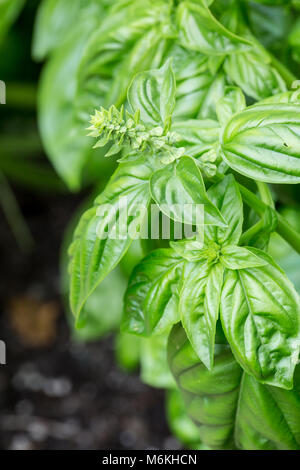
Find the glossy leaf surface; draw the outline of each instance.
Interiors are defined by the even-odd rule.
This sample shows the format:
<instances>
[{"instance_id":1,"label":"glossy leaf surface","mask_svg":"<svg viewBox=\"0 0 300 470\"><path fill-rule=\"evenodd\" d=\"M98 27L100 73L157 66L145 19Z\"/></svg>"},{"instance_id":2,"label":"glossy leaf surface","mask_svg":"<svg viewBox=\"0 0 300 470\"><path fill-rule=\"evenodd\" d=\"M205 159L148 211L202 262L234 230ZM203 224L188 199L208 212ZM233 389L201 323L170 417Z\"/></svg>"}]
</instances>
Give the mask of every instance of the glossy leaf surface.
<instances>
[{"instance_id":1,"label":"glossy leaf surface","mask_svg":"<svg viewBox=\"0 0 300 470\"><path fill-rule=\"evenodd\" d=\"M299 114L300 106L296 104L272 104L251 107L232 118L225 128L221 141L221 152L226 162L235 170L253 179L273 183L300 183L300 121Z\"/></svg>"},{"instance_id":2,"label":"glossy leaf surface","mask_svg":"<svg viewBox=\"0 0 300 470\"><path fill-rule=\"evenodd\" d=\"M71 281L71 304L73 312L78 316L86 300L105 276L116 266L128 249L139 229L145 215L150 201L149 186L149 178L151 174L151 170L145 161L141 161L139 165L121 164L112 177L105 190L95 201L94 206L86 211L78 224L70 250L71 261L70 265Z\"/></svg>"},{"instance_id":3,"label":"glossy leaf surface","mask_svg":"<svg viewBox=\"0 0 300 470\"><path fill-rule=\"evenodd\" d=\"M273 265L268 264L257 268L242 269L238 271L230 270L226 271L221 300L221 318L225 334L236 358L245 370L262 382L288 389L293 387L293 374L298 359L300 343L300 318L299 297L291 283L281 271Z\"/></svg>"},{"instance_id":4,"label":"glossy leaf surface","mask_svg":"<svg viewBox=\"0 0 300 470\"><path fill-rule=\"evenodd\" d=\"M170 334L168 350L169 364L183 396L188 414L198 426L202 442L213 448L220 449L265 450L295 450L300 448L300 421L299 417L300 409L300 370L298 366L295 373L295 388L291 391L283 390L276 387L261 384L252 377L243 372L235 360L227 345L221 344L216 345L216 356L214 368L209 372L196 355L188 341L183 329L180 325L176 325Z\"/></svg>"}]
</instances>

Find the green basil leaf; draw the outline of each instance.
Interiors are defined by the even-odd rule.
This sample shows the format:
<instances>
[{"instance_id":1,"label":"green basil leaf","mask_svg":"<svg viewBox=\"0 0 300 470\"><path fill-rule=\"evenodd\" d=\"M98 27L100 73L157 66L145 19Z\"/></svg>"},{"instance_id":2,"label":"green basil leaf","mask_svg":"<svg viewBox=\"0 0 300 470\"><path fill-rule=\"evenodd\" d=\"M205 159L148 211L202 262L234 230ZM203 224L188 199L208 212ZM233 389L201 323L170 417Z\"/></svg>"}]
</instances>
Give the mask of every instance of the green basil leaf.
<instances>
[{"instance_id":1,"label":"green basil leaf","mask_svg":"<svg viewBox=\"0 0 300 470\"><path fill-rule=\"evenodd\" d=\"M299 103L300 97L300 90L298 89L293 90L295 91L289 91L273 95L266 98L258 103L255 104L255 106L260 106L266 104L277 104L282 103L287 104L292 103Z\"/></svg>"},{"instance_id":2,"label":"green basil leaf","mask_svg":"<svg viewBox=\"0 0 300 470\"><path fill-rule=\"evenodd\" d=\"M140 73L135 76L128 91L128 101L133 112L139 111L141 119L144 123L152 125L160 124L164 127L168 126L175 106L175 101L176 85L174 73L171 65L171 61L167 61L161 68L146 72Z\"/></svg>"},{"instance_id":3,"label":"green basil leaf","mask_svg":"<svg viewBox=\"0 0 300 470\"><path fill-rule=\"evenodd\" d=\"M216 104L223 95L225 87L227 83L225 75L220 69L219 58L220 57L216 56L209 58L194 51L183 49L176 44L170 49L168 57L172 57L172 63L176 79L176 103L173 117L180 119L185 118L189 119L195 117L206 119L216 119ZM214 70L210 70L214 64Z\"/></svg>"},{"instance_id":4,"label":"green basil leaf","mask_svg":"<svg viewBox=\"0 0 300 470\"><path fill-rule=\"evenodd\" d=\"M176 387L174 379L169 369L167 361L167 345L168 335L162 335L149 338L143 338L141 344L141 378L143 382L153 387L167 389L171 389Z\"/></svg>"},{"instance_id":5,"label":"green basil leaf","mask_svg":"<svg viewBox=\"0 0 300 470\"><path fill-rule=\"evenodd\" d=\"M186 408L181 394L179 390L175 389L167 391L166 409L168 424L172 432L180 442L182 442L185 447L192 449L204 449L204 447L201 443L198 428L189 417L186 412Z\"/></svg>"},{"instance_id":6,"label":"green basil leaf","mask_svg":"<svg viewBox=\"0 0 300 470\"><path fill-rule=\"evenodd\" d=\"M286 279L285 273L283 270L277 263L269 254L264 251L253 246L248 246L247 249L260 258L266 261L266 264L270 265L276 269L279 272L283 274Z\"/></svg>"},{"instance_id":7,"label":"green basil leaf","mask_svg":"<svg viewBox=\"0 0 300 470\"><path fill-rule=\"evenodd\" d=\"M149 68L156 67L160 64L161 56L164 52L165 42L163 38L160 24L165 22L169 16L169 6L165 2L146 0L142 2L134 0L130 2L116 2L112 5L108 15L96 23L98 26L85 42L85 47L77 74L78 80L76 99L76 107L79 117L87 121L90 114L101 105L107 108L113 104L117 107L121 106L126 99L128 87L135 73L142 71ZM152 50L149 44L153 45Z\"/></svg>"},{"instance_id":8,"label":"green basil leaf","mask_svg":"<svg viewBox=\"0 0 300 470\"><path fill-rule=\"evenodd\" d=\"M87 299L97 286L119 262L128 249L135 235L134 231L138 230L150 202L149 185L149 178L151 174L151 168L146 160L141 159L138 164L121 164L112 177L103 193L95 201L94 206L84 213L75 232L73 244L71 245L70 252L71 259L70 266L71 282L70 287L71 307L74 314L78 317ZM122 215L128 215L125 221ZM123 214L123 208L128 211Z\"/></svg>"},{"instance_id":9,"label":"green basil leaf","mask_svg":"<svg viewBox=\"0 0 300 470\"><path fill-rule=\"evenodd\" d=\"M222 248L221 252L220 261L225 268L234 270L239 269L243 269L247 268L263 266L267 264L265 260L253 253L246 247L230 246L230 245Z\"/></svg>"},{"instance_id":10,"label":"green basil leaf","mask_svg":"<svg viewBox=\"0 0 300 470\"><path fill-rule=\"evenodd\" d=\"M86 136L86 122L78 119L75 114L74 105L77 83L77 73L85 44L94 26L94 22L90 19L85 23L80 22L62 47L51 57L43 71L39 89L38 110L39 127L43 143L48 156L58 173L72 190L77 190L80 186L82 169L96 151L92 149L91 141ZM99 158L99 152L96 157Z\"/></svg>"},{"instance_id":11,"label":"green basil leaf","mask_svg":"<svg viewBox=\"0 0 300 470\"><path fill-rule=\"evenodd\" d=\"M78 24L78 21L81 21L83 16L87 22L89 17L93 17L98 15L102 17L105 15L105 3L92 0L88 0L84 2L80 0L73 0L71 3L64 0L43 0L40 4L38 10L35 23L33 43L32 53L35 60L43 60L59 46L65 42L74 28L74 24Z\"/></svg>"},{"instance_id":12,"label":"green basil leaf","mask_svg":"<svg viewBox=\"0 0 300 470\"><path fill-rule=\"evenodd\" d=\"M291 390L293 383L293 374L298 358L300 346L300 310L299 297L293 286L283 273L271 263L261 267L244 269L238 271L228 270L226 273L222 292L221 307L221 317L225 335L237 360L247 372L263 383L269 384ZM255 250L256 254L260 250Z\"/></svg>"},{"instance_id":13,"label":"green basil leaf","mask_svg":"<svg viewBox=\"0 0 300 470\"><path fill-rule=\"evenodd\" d=\"M300 106L296 104L270 104L272 105L254 106L233 117L226 126L221 139L221 150L223 158L229 166L240 173L257 180L273 183L286 183L293 184L300 182L300 113Z\"/></svg>"},{"instance_id":14,"label":"green basil leaf","mask_svg":"<svg viewBox=\"0 0 300 470\"><path fill-rule=\"evenodd\" d=\"M159 335L169 330L171 326L179 320L178 305L178 287L180 282L184 260L171 249L160 249L152 252L139 264L135 268L130 279L125 296L125 302L124 313L122 321L122 330L133 334L145 336L155 335Z\"/></svg>"},{"instance_id":15,"label":"green basil leaf","mask_svg":"<svg viewBox=\"0 0 300 470\"><path fill-rule=\"evenodd\" d=\"M214 175L217 170L217 165L216 165L218 157L217 152L220 130L220 126L218 122L210 119L204 120L191 120L179 121L173 123L171 130L175 132L178 137L176 144L177 147L181 148L185 148L185 155L196 158L199 166L204 173L210 176L210 171Z\"/></svg>"},{"instance_id":16,"label":"green basil leaf","mask_svg":"<svg viewBox=\"0 0 300 470\"><path fill-rule=\"evenodd\" d=\"M270 59L266 58L265 54L262 54L257 50L239 54L229 55L224 64L224 68L229 77L243 90L245 94L252 97L257 100L263 99L271 95L287 91L287 88L285 82L276 69L271 66Z\"/></svg>"},{"instance_id":17,"label":"green basil leaf","mask_svg":"<svg viewBox=\"0 0 300 470\"><path fill-rule=\"evenodd\" d=\"M211 266L196 263L187 266L184 272L184 282L180 294L180 302L179 307L182 324L195 351L207 368L211 370L213 365L216 325L219 315L220 299L223 280L223 268L219 263Z\"/></svg>"},{"instance_id":18,"label":"green basil leaf","mask_svg":"<svg viewBox=\"0 0 300 470\"><path fill-rule=\"evenodd\" d=\"M294 390L289 391L281 389L277 387L265 386L256 381L253 377L246 374L245 373L241 384L239 402L239 410L236 422L236 442L237 446L243 449L278 450L299 450L300 448L300 382L300 370L298 365L295 374L295 386Z\"/></svg>"},{"instance_id":19,"label":"green basil leaf","mask_svg":"<svg viewBox=\"0 0 300 470\"><path fill-rule=\"evenodd\" d=\"M179 324L174 326L169 337L168 352L168 360L171 371L183 396L188 414L198 426L201 442L212 448L235 448L233 436L239 394L239 388L242 376L242 370L235 360L228 345L216 345L214 367L210 372L197 356L188 340L184 329Z\"/></svg>"},{"instance_id":20,"label":"green basil leaf","mask_svg":"<svg viewBox=\"0 0 300 470\"><path fill-rule=\"evenodd\" d=\"M204 1L199 0L199 5L186 1L182 2L179 6L177 12L177 20L180 33L180 39L183 46L187 48L201 52L208 55L214 54L217 55L231 54L252 47L252 43L249 41L232 33L216 20L209 10L205 5Z\"/></svg>"},{"instance_id":21,"label":"green basil leaf","mask_svg":"<svg viewBox=\"0 0 300 470\"><path fill-rule=\"evenodd\" d=\"M216 207L217 207L228 224L228 228L216 227L206 227L205 233L205 237L214 241L220 245L234 245L238 244L242 232L243 220L243 204L240 192L237 184L232 174L224 177L222 181L212 186L209 189L207 193L209 198Z\"/></svg>"},{"instance_id":22,"label":"green basil leaf","mask_svg":"<svg viewBox=\"0 0 300 470\"><path fill-rule=\"evenodd\" d=\"M179 119L186 118L196 117L201 107L201 105L212 80L208 68L207 58L199 53L185 49L175 44L170 50L170 55L172 58L172 63L176 79L176 102L173 116Z\"/></svg>"},{"instance_id":23,"label":"green basil leaf","mask_svg":"<svg viewBox=\"0 0 300 470\"><path fill-rule=\"evenodd\" d=\"M241 370L234 358L228 346L218 344L216 348L214 368L209 372L196 355L187 339L185 332L180 325L176 325L170 334L168 348L168 355L170 367L184 400L186 409L189 415L198 426L200 437L203 443L212 448L221 449L260 450L300 450L300 368L298 365L295 372L295 390L288 391L275 387L261 384Z\"/></svg>"},{"instance_id":24,"label":"green basil leaf","mask_svg":"<svg viewBox=\"0 0 300 470\"><path fill-rule=\"evenodd\" d=\"M216 110L219 122L223 125L227 123L233 115L242 111L246 106L246 102L245 97L242 92L240 88L234 87L225 87L225 93L224 97L219 100L216 107Z\"/></svg>"},{"instance_id":25,"label":"green basil leaf","mask_svg":"<svg viewBox=\"0 0 300 470\"><path fill-rule=\"evenodd\" d=\"M127 97L127 91L129 86L136 74L143 72L150 69L157 69L162 65L163 61L162 59L167 53L169 44L168 40L163 36L163 27L159 24L153 26L148 32L147 29L131 48L130 52L125 54L124 58L121 62L119 67L117 76L114 77L112 85L106 96L106 102L119 105L125 101Z\"/></svg>"},{"instance_id":26,"label":"green basil leaf","mask_svg":"<svg viewBox=\"0 0 300 470\"><path fill-rule=\"evenodd\" d=\"M226 222L219 211L210 200L207 195L201 173L196 163L192 158L184 156L152 174L150 185L152 196L160 208L162 212L172 219L191 225L198 225L209 224L221 226L226 226Z\"/></svg>"},{"instance_id":27,"label":"green basil leaf","mask_svg":"<svg viewBox=\"0 0 300 470\"><path fill-rule=\"evenodd\" d=\"M226 87L227 83L226 78L223 72L218 73L213 75L208 75L206 78L207 85L204 89L204 94L201 103L200 109L197 117L200 119L216 119L217 115L216 108L219 101L224 95L224 91Z\"/></svg>"},{"instance_id":28,"label":"green basil leaf","mask_svg":"<svg viewBox=\"0 0 300 470\"><path fill-rule=\"evenodd\" d=\"M179 137L177 144L180 147L185 147L187 152L192 154L193 157L200 157L204 153L210 150L213 144L214 144L218 141L221 127L217 121L209 119L202 120L192 119L186 120L179 120L172 123L171 131L174 131Z\"/></svg>"},{"instance_id":29,"label":"green basil leaf","mask_svg":"<svg viewBox=\"0 0 300 470\"><path fill-rule=\"evenodd\" d=\"M76 329L74 332L75 337L85 341L94 341L108 334L118 330L120 324L123 308L122 295L125 291L126 287L126 279L118 267L116 268L96 288L87 300L81 313L76 323ZM120 295L114 295L117 291Z\"/></svg>"}]
</instances>

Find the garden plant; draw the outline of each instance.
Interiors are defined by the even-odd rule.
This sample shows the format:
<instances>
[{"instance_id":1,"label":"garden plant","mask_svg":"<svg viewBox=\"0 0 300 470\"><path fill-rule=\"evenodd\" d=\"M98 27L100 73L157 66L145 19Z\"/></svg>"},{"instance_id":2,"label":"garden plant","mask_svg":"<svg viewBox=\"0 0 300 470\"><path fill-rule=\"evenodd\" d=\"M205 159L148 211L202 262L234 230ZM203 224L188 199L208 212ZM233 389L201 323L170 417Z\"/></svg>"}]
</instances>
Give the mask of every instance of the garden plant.
<instances>
[{"instance_id":1,"label":"garden plant","mask_svg":"<svg viewBox=\"0 0 300 470\"><path fill-rule=\"evenodd\" d=\"M113 2L102 0L43 0L39 8L33 43L33 55L36 60L45 60L39 91L39 125L44 147L57 172L73 192L92 184L96 197L71 226L66 241L74 231L68 257L64 251L62 264L78 335L86 339L98 337L110 330L121 328L118 343L123 362L130 365L141 362L142 379L151 385L167 389L167 407L171 427L184 444L193 448L257 450L300 449L300 313L299 284L300 238L299 228L300 138L300 95L298 82L300 57L300 2L283 0L117 0ZM156 236L148 232L155 220L155 208L160 220L169 221L170 233L166 238L159 225ZM178 237L179 229L190 237Z\"/></svg>"}]
</instances>

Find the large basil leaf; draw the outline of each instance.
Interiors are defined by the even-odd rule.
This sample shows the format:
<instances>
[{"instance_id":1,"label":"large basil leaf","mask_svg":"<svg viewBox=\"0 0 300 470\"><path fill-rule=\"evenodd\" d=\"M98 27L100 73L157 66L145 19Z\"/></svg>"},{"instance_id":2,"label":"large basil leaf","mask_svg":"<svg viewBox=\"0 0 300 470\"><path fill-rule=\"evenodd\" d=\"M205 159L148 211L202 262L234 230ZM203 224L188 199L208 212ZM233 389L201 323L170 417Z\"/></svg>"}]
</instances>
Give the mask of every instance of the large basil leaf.
<instances>
[{"instance_id":1,"label":"large basil leaf","mask_svg":"<svg viewBox=\"0 0 300 470\"><path fill-rule=\"evenodd\" d=\"M188 414L198 426L202 442L213 448L222 449L263 450L291 450L300 449L300 366L295 369L295 388L290 391L283 390L279 388L261 384L252 377L243 372L235 360L228 346L219 344L216 347L214 368L209 372L196 355L188 341L185 333L181 325L176 325L171 332L169 339L168 354L170 367L183 396Z\"/></svg>"},{"instance_id":2,"label":"large basil leaf","mask_svg":"<svg viewBox=\"0 0 300 470\"><path fill-rule=\"evenodd\" d=\"M101 151L92 150L91 140L86 137L86 123L75 116L74 104L77 82L77 71L87 39L95 25L96 18L88 16L88 21L80 22L64 44L50 59L43 71L40 84L38 106L39 127L45 149L49 158L57 171L70 188L74 190L79 188L81 179L81 172L86 162L91 159L93 152L98 159Z\"/></svg>"},{"instance_id":3,"label":"large basil leaf","mask_svg":"<svg viewBox=\"0 0 300 470\"><path fill-rule=\"evenodd\" d=\"M169 123L175 106L175 99L176 87L175 76L172 69L171 62L167 61L161 68L141 73L135 77L128 91L128 101L133 112L139 111L141 119L144 123L152 125L160 124L164 127Z\"/></svg>"},{"instance_id":4,"label":"large basil leaf","mask_svg":"<svg viewBox=\"0 0 300 470\"><path fill-rule=\"evenodd\" d=\"M164 37L162 25L158 24L153 26L150 30L145 32L136 42L126 54L117 69L117 74L113 76L113 81L111 86L107 93L106 99L106 103L122 104L126 100L128 87L136 74L147 70L158 69L164 61L164 58L169 46L169 42L167 38ZM111 48L113 48L113 44L109 43Z\"/></svg>"},{"instance_id":5,"label":"large basil leaf","mask_svg":"<svg viewBox=\"0 0 300 470\"><path fill-rule=\"evenodd\" d=\"M126 279L118 267L112 271L102 283L96 287L96 288L86 301L82 312L76 323L76 329L73 334L78 339L85 341L93 341L113 332L118 330L120 324L123 307L122 296L126 288ZM114 294L119 291L119 295Z\"/></svg>"},{"instance_id":6,"label":"large basil leaf","mask_svg":"<svg viewBox=\"0 0 300 470\"><path fill-rule=\"evenodd\" d=\"M267 104L260 106L254 106L233 117L226 126L221 141L221 149L222 155L228 165L238 172L256 180L274 183L300 183L300 106L296 104Z\"/></svg>"},{"instance_id":7,"label":"large basil leaf","mask_svg":"<svg viewBox=\"0 0 300 470\"><path fill-rule=\"evenodd\" d=\"M180 33L180 39L183 46L209 55L221 55L233 53L246 49L252 46L251 42L232 33L216 20L207 7L203 0L199 0L199 5L188 1L185 1L180 4L177 11L177 20Z\"/></svg>"},{"instance_id":8,"label":"large basil leaf","mask_svg":"<svg viewBox=\"0 0 300 470\"><path fill-rule=\"evenodd\" d=\"M261 267L244 269L237 271L230 270L226 271L221 300L221 317L225 335L237 360L247 372L262 382L287 389L291 389L293 385L293 373L298 360L300 345L300 306L299 297L293 286L281 270L272 263ZM254 251L259 254L259 249Z\"/></svg>"},{"instance_id":9,"label":"large basil leaf","mask_svg":"<svg viewBox=\"0 0 300 470\"><path fill-rule=\"evenodd\" d=\"M74 27L83 16L88 20L88 16L92 17L99 14L104 15L105 2L94 0L88 0L84 2L80 0L73 0L70 2L63 0L44 0L40 3L35 22L33 45L33 57L37 60L43 60L55 49L63 44L70 34Z\"/></svg>"},{"instance_id":10,"label":"large basil leaf","mask_svg":"<svg viewBox=\"0 0 300 470\"><path fill-rule=\"evenodd\" d=\"M126 100L127 89L135 73L142 71L151 67L156 68L160 63L161 59L160 55L165 43L159 26L161 21L165 21L169 11L168 5L160 0L141 2L136 0L132 2L118 2L113 6L108 15L90 37L86 44L78 72L78 85L76 103L80 117L92 113L94 109L100 105L107 107L113 104L118 107Z\"/></svg>"},{"instance_id":11,"label":"large basil leaf","mask_svg":"<svg viewBox=\"0 0 300 470\"><path fill-rule=\"evenodd\" d=\"M214 77L211 76L208 67L208 61L206 57L196 52L182 48L175 44L170 50L169 55L172 59L172 64L176 79L176 103L174 113L174 117L182 118L184 117L189 118L197 116L203 101Z\"/></svg>"},{"instance_id":12,"label":"large basil leaf","mask_svg":"<svg viewBox=\"0 0 300 470\"><path fill-rule=\"evenodd\" d=\"M178 302L178 287L180 282L184 260L171 249L160 249L152 252L139 264L135 268L131 277L129 283L125 296L125 302L124 313L122 321L122 330L131 333L139 335L148 336L155 334L161 334L169 330L171 325L179 321Z\"/></svg>"},{"instance_id":13,"label":"large basil leaf","mask_svg":"<svg viewBox=\"0 0 300 470\"><path fill-rule=\"evenodd\" d=\"M192 449L205 449L205 446L201 444L200 439L199 432L197 426L195 425L187 414L183 398L179 390L176 389L167 391L166 406L166 410L168 423L172 433L176 436L179 441L183 443L185 447Z\"/></svg>"},{"instance_id":14,"label":"large basil leaf","mask_svg":"<svg viewBox=\"0 0 300 470\"><path fill-rule=\"evenodd\" d=\"M212 448L234 448L233 435L240 384L243 373L233 356L228 345L216 345L214 367L210 372L201 361L194 351L183 329L179 323L173 328L169 337L168 352L168 360L171 371L183 396L188 414L198 426L201 441Z\"/></svg>"},{"instance_id":15,"label":"large basil leaf","mask_svg":"<svg viewBox=\"0 0 300 470\"><path fill-rule=\"evenodd\" d=\"M207 74L203 76L203 80L205 80L206 84L203 90L203 95L199 112L197 117L200 119L216 119L217 115L216 110L217 104L224 95L224 91L227 84L226 77L223 72L219 72L216 74Z\"/></svg>"},{"instance_id":16,"label":"large basil leaf","mask_svg":"<svg viewBox=\"0 0 300 470\"><path fill-rule=\"evenodd\" d=\"M176 79L176 103L174 113L174 117L179 119L185 117L189 119L194 117L216 119L216 104L223 95L225 87L227 83L225 75L219 68L218 58L216 59L217 65L212 69L211 65L212 59L195 51L188 50L181 47L176 44L170 50L168 56L172 58L172 64Z\"/></svg>"},{"instance_id":17,"label":"large basil leaf","mask_svg":"<svg viewBox=\"0 0 300 470\"><path fill-rule=\"evenodd\" d=\"M182 323L189 339L195 351L207 368L212 369L214 357L214 350L216 329L216 325L219 315L220 299L223 280L223 267L218 263L212 266L202 265L202 267L199 263L187 264L184 273L184 282L180 294L180 302L179 307Z\"/></svg>"},{"instance_id":18,"label":"large basil leaf","mask_svg":"<svg viewBox=\"0 0 300 470\"><path fill-rule=\"evenodd\" d=\"M70 292L72 310L77 317L87 299L97 286L119 262L129 247L138 230L150 202L149 185L149 180L151 173L151 162L141 158L137 164L125 163L120 165L112 177L103 193L95 201L94 206L84 213L75 232L73 243L70 248L71 261L70 266L71 283Z\"/></svg>"},{"instance_id":19,"label":"large basil leaf","mask_svg":"<svg viewBox=\"0 0 300 470\"><path fill-rule=\"evenodd\" d=\"M153 173L150 182L151 191L153 198L163 212L172 219L191 225L198 225L209 224L221 226L226 226L226 222L219 211L210 200L207 195L201 173L196 163L192 158L184 156L161 169Z\"/></svg>"},{"instance_id":20,"label":"large basil leaf","mask_svg":"<svg viewBox=\"0 0 300 470\"><path fill-rule=\"evenodd\" d=\"M207 226L205 232L205 237L214 241L221 245L234 245L238 244L242 232L243 220L243 204L240 192L237 184L232 174L223 178L220 182L210 187L207 193L209 198L222 214L228 225L227 228Z\"/></svg>"},{"instance_id":21,"label":"large basil leaf","mask_svg":"<svg viewBox=\"0 0 300 470\"><path fill-rule=\"evenodd\" d=\"M245 374L241 383L240 391L239 408L238 418L236 422L236 444L243 449L280 450L300 450L300 369L298 365L296 369L294 378L295 386L293 390L289 391L274 387L262 385L249 375Z\"/></svg>"},{"instance_id":22,"label":"large basil leaf","mask_svg":"<svg viewBox=\"0 0 300 470\"><path fill-rule=\"evenodd\" d=\"M271 95L286 91L287 89L285 82L275 68L271 66L271 60L265 53L261 54L257 50L239 54L231 54L226 60L224 64L224 69L233 82L243 89L244 93L252 97L257 100L263 99Z\"/></svg>"}]
</instances>

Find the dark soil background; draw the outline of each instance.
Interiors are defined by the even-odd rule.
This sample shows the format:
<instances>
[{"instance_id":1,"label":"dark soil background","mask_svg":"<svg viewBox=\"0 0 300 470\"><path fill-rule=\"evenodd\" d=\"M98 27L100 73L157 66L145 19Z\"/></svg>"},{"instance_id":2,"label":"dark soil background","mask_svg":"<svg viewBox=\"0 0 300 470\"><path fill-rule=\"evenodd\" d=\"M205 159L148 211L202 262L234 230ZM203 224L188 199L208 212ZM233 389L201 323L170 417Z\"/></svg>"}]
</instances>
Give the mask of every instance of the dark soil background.
<instances>
[{"instance_id":1,"label":"dark soil background","mask_svg":"<svg viewBox=\"0 0 300 470\"><path fill-rule=\"evenodd\" d=\"M45 188L44 192L38 192L29 187L18 184L8 174L7 179L34 240L33 248L27 253L20 249L4 214L2 201L0 196L0 340L5 341L7 350L6 365L0 365L0 449L124 449L175 448L179 445L171 436L165 420L164 392L152 389L142 384L137 374L130 375L120 370L114 359L114 340L109 337L87 345L73 341L60 293L59 257L64 232L74 212L90 190L83 195L71 195L67 192L58 195ZM42 65L33 62L31 58L31 44L33 24L39 0L27 0L24 10L0 47L0 79L8 83L29 83L36 89ZM7 106L0 106L0 157L5 161L17 157L28 158L23 153L23 136L37 135L36 112L35 108L23 108L16 103L11 107L8 100ZM20 149L15 156L8 153L8 147L1 143L3 138L13 143L19 142ZM34 155L51 171L51 165L41 150L39 155Z\"/></svg>"},{"instance_id":2,"label":"dark soil background","mask_svg":"<svg viewBox=\"0 0 300 470\"><path fill-rule=\"evenodd\" d=\"M72 341L59 292L59 254L61 241L65 227L80 198L74 196L47 196L35 195L13 188L34 239L34 247L30 254L23 254L16 244L4 216L0 215L1 277L0 296L0 338L7 343L7 365L0 365L0 448L5 449L121 449L177 448L178 443L171 437L165 421L164 392L148 388L140 382L138 375L128 375L122 372L115 363L112 337L87 345Z\"/></svg>"}]
</instances>

